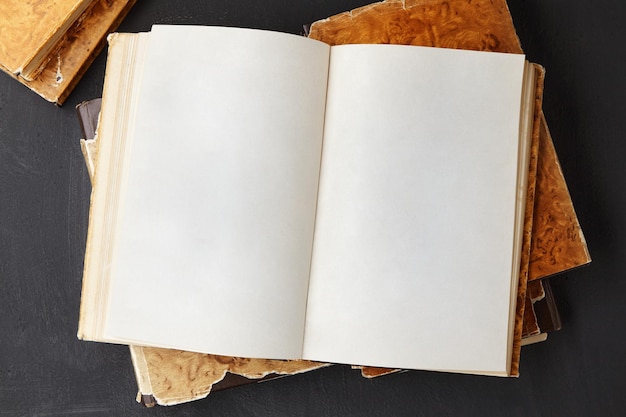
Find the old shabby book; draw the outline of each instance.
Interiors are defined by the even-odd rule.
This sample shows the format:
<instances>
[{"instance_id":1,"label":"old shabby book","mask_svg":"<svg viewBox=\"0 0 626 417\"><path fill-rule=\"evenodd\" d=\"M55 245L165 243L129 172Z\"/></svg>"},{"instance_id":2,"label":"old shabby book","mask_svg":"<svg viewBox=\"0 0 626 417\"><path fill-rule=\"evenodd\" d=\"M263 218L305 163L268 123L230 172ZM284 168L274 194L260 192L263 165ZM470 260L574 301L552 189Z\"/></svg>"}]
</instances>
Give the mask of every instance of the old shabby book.
<instances>
[{"instance_id":1,"label":"old shabby book","mask_svg":"<svg viewBox=\"0 0 626 417\"><path fill-rule=\"evenodd\" d=\"M61 105L105 44L106 35L116 29L136 0L94 0L92 1L69 1L19 2L3 2L0 6L0 16L4 13L11 13L12 19L0 19L5 25L3 33L11 34L12 42L2 42L0 49L0 68L45 99ZM41 24L42 19L58 22L60 32L56 32L54 37L46 38L45 47L36 47L43 41L39 38L25 36L30 33L25 27L34 27L35 33L41 35L38 31L52 27ZM31 60L27 67L24 63L33 54L36 48L37 62ZM65 11L68 19L61 21L61 11ZM28 77L22 68L29 68ZM72 15L80 11L79 16ZM74 17L70 23L69 16ZM12 11L17 6L19 10Z\"/></svg>"},{"instance_id":2,"label":"old shabby book","mask_svg":"<svg viewBox=\"0 0 626 417\"><path fill-rule=\"evenodd\" d=\"M173 350L133 346L134 353L133 358L139 358L135 366L143 398L154 397L149 403L170 404L187 401L204 397L211 391L232 384L221 379L225 376L226 380L234 373L252 378L276 372L276 361L266 368L262 368L268 363L259 361L254 367L256 373L242 373L242 369L238 364L237 358L214 358L210 355L205 355ZM473 21L479 14L468 12L460 13L465 19L457 32L457 36L433 40L434 45L459 46L458 42L466 39L464 46L479 50L486 35L497 40L501 38L510 38L518 42L507 9L497 2L480 5L487 14L491 11L491 24L487 26L479 26ZM379 6L368 8L369 13L353 13L353 22L369 19L371 23L378 21L379 28L371 32L380 39L366 39L370 42L382 42L389 36L386 32L392 29L410 32L412 22L403 19L400 25L387 25L388 21L393 18L393 14L405 13L404 7L397 2L393 2L396 9L392 12L387 8L384 13L376 14ZM435 14L429 23L439 33L446 22L446 13ZM361 371L366 375L372 376L387 372L379 369L365 368ZM335 19L317 22L318 27L334 25ZM458 14L458 8L472 8L468 3L458 3L454 5ZM186 378L189 373L196 375L204 375L204 378ZM476 32L478 28L487 34L483 36L477 36ZM216 368L224 372L214 372L216 362L220 365ZM333 31L326 31L326 36L332 36ZM471 36L462 36L465 29ZM436 4L439 2L431 1L426 3ZM167 366L168 362L177 366ZM303 369L307 368L309 364L304 364ZM170 381L178 381L174 385ZM422 24L421 30L426 30ZM224 364L230 364L224 369ZM470 44L467 39L475 43ZM258 361L252 358L251 362ZM90 148L95 148L93 143Z\"/></svg>"},{"instance_id":3,"label":"old shabby book","mask_svg":"<svg viewBox=\"0 0 626 417\"><path fill-rule=\"evenodd\" d=\"M502 375L510 373L530 141L535 103L533 68L519 55L392 45L361 45L333 47L301 37L246 29L154 26L152 33L112 37L99 134L113 140L100 143L92 201L79 334L85 339L166 347L233 356L317 361ZM178 78L168 69L177 62L194 61L207 67L200 75ZM224 316L222 302L206 303L206 295L237 294L234 312ZM465 341L488 321L490 332L474 342ZM259 299L272 301L267 308L250 308ZM211 65L195 52L210 49ZM458 263L445 261L452 252ZM163 303L176 308L164 312Z\"/></svg>"},{"instance_id":4,"label":"old shabby book","mask_svg":"<svg viewBox=\"0 0 626 417\"><path fill-rule=\"evenodd\" d=\"M140 357L139 362L146 366L135 366L138 375L138 379L148 383L140 386L144 398L154 397L149 401L164 404L170 404L192 400L204 397L212 390L231 385L230 383L223 384L222 376L228 377L233 375L227 368L223 373L214 372L216 360L220 365L216 369L224 369L224 363L232 363L230 371L242 374L235 358L212 358L212 355L205 355L173 350L154 348L132 347L136 352L133 358ZM422 39L428 44L443 45L453 47L465 46L474 49L485 49L484 39L492 39L485 45L499 45L502 39L509 39L508 43L519 49L519 44L504 2L494 2L471 5L465 2L452 2L452 10L457 16L461 15L464 22L453 31L447 30L448 36L441 36L430 39L426 36L410 36L406 39ZM367 38L369 42L384 42L393 30L397 39L399 31L413 32L413 23L407 19L402 19L399 24L387 24L393 20L393 14L404 14L408 8L419 6L416 1L401 5L397 2L389 2L397 9L392 12L387 7L382 14L378 12L384 5L380 4L368 9L368 13L361 12L352 14L352 21L356 23L366 20L376 24L368 29L379 39ZM555 212L542 212L551 208L545 205L538 207L539 215L550 219L554 219L554 223L544 222L538 226L557 231L570 227L569 219L561 220L561 212L573 213L573 209L567 193L561 193L562 197L558 204L553 204L552 208L560 208ZM548 181L539 181L537 185L537 196L543 196L554 192L550 190L567 190L561 174L550 176ZM430 14L431 18L426 25L419 26L420 30L426 31L429 27L433 28L433 33L440 33L451 15L444 9L438 13ZM554 170L550 164L557 159L551 146L552 155L545 156L548 148L541 146L539 159L540 173L546 169L559 174L560 170ZM247 373L248 377L254 378L273 372L275 364L263 369L264 362L258 362L255 374ZM484 21L483 15L490 16L489 24L476 25L475 19L480 18ZM317 22L318 27L335 25L334 19ZM365 369L366 374L373 375L380 373L377 370ZM532 268L528 279L539 278ZM329 30L324 32L326 37L332 37L335 31ZM436 6L438 1L421 2L422 4ZM574 248L578 253L586 254L586 247L580 249ZM533 253L533 264L542 259ZM205 376L202 378L187 378L189 374ZM483 14L470 10L474 7L482 9ZM531 313L533 320L536 316L531 309L527 309L525 313ZM353 42L358 34L351 32ZM532 331L524 334L527 341ZM568 266L556 264L556 268ZM555 238L551 244L560 242ZM531 328L537 328L535 321ZM547 160L546 168L541 168ZM532 305L528 299L526 305ZM576 220L574 227L579 227ZM565 234L564 230L556 233ZM578 262L585 262L585 257ZM174 385L170 381L177 381Z\"/></svg>"},{"instance_id":5,"label":"old shabby book","mask_svg":"<svg viewBox=\"0 0 626 417\"><path fill-rule=\"evenodd\" d=\"M26 80L32 80L45 59L66 31L91 4L94 0L55 0L35 1L5 0L0 3L0 35L2 39L0 46L0 65L7 71Z\"/></svg>"}]
</instances>

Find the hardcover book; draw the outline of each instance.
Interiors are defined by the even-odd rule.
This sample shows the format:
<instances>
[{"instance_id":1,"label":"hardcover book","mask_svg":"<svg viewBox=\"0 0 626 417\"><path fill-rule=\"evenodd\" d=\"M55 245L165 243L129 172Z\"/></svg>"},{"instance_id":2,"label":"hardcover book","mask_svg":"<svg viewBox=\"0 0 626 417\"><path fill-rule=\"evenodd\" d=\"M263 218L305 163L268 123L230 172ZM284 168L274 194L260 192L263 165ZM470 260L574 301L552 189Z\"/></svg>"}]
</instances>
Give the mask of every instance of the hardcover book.
<instances>
[{"instance_id":1,"label":"hardcover book","mask_svg":"<svg viewBox=\"0 0 626 417\"><path fill-rule=\"evenodd\" d=\"M3 41L0 45L0 64L8 72L29 81L33 79L43 62L66 31L93 2L93 0L55 0L35 1L5 0L0 3L0 35Z\"/></svg>"},{"instance_id":2,"label":"hardcover book","mask_svg":"<svg viewBox=\"0 0 626 417\"><path fill-rule=\"evenodd\" d=\"M116 35L111 40L99 134L112 140L100 144L90 218L79 335L84 339L175 348L231 356L318 361L509 376L511 368L531 137L535 105L535 70L519 55L393 45L359 45L334 47L301 37L247 29L155 26L150 34ZM203 72L175 78L169 69L177 62L195 62ZM223 315L223 297L205 303L210 294L237 294L233 314ZM470 338L487 324L490 331L481 338ZM212 50L205 60L195 51ZM258 299L271 301L259 310ZM457 262L446 261L452 252Z\"/></svg>"},{"instance_id":3,"label":"hardcover book","mask_svg":"<svg viewBox=\"0 0 626 417\"><path fill-rule=\"evenodd\" d=\"M94 0L80 2L60 1L28 2L1 2L0 12L10 13L13 19L1 19L6 27L0 28L10 41L3 42L0 46L0 68L21 83L48 101L61 105L73 89L89 66L104 46L106 35L117 28L136 0ZM58 29L54 36L46 40L44 48L41 38L35 45L35 37L23 38L32 31L38 34L40 30L52 27L53 21L57 23ZM58 14L62 9L54 6L74 7L71 14L66 9L66 20L61 22L62 17ZM37 55L37 62L31 60L29 65L24 64L29 56ZM22 68L31 68L28 77ZM49 26L43 25L41 21L51 21ZM74 16L80 10L80 15ZM71 22L69 17L75 17Z\"/></svg>"}]
</instances>

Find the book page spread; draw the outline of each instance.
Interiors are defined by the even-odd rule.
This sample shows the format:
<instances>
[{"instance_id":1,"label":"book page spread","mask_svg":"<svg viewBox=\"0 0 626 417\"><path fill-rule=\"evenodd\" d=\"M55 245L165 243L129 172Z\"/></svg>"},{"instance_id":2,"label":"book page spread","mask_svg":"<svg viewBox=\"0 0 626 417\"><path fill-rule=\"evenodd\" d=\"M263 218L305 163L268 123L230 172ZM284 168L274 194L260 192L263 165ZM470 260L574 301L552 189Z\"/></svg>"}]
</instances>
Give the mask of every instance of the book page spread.
<instances>
[{"instance_id":1,"label":"book page spread","mask_svg":"<svg viewBox=\"0 0 626 417\"><path fill-rule=\"evenodd\" d=\"M318 183L329 51L328 45L297 36L252 30L224 28L154 26L151 34L143 72L131 148L130 161L123 187L115 253L111 267L110 298L104 336L113 340L185 349L237 356L295 358L301 355L303 329Z\"/></svg>"},{"instance_id":2,"label":"book page spread","mask_svg":"<svg viewBox=\"0 0 626 417\"><path fill-rule=\"evenodd\" d=\"M391 367L506 374L508 370L507 354L511 332L509 320L516 307L509 302L517 281L511 274L514 257L521 87L525 56L519 55L388 45L333 46L312 271L309 293L304 357L324 361Z\"/></svg>"},{"instance_id":3,"label":"book page spread","mask_svg":"<svg viewBox=\"0 0 626 417\"><path fill-rule=\"evenodd\" d=\"M525 148L520 132L524 56L395 45L354 45L333 47L297 36L245 29L210 27L154 26L142 51L141 67L119 85L122 91L132 84L133 104L121 110L125 134L119 138L119 165L101 166L94 189L94 206L114 200L103 220L107 238L100 244L98 229L90 225L86 282L105 282L102 290L86 292L104 301L104 308L84 321L80 333L88 339L254 358L303 359L376 366L507 375L509 368L521 233L515 231L523 220ZM120 201L108 198L113 186ZM109 181L108 168L119 174ZM93 258L107 245L102 259Z\"/></svg>"}]
</instances>

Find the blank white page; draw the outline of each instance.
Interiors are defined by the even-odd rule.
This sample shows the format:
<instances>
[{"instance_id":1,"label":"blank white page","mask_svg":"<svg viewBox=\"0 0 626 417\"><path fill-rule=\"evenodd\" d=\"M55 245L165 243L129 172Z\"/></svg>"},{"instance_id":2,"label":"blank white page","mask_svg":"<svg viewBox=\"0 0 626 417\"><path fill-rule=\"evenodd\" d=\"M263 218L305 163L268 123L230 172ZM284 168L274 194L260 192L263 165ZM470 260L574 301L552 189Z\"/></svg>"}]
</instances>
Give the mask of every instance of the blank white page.
<instances>
[{"instance_id":1,"label":"blank white page","mask_svg":"<svg viewBox=\"0 0 626 417\"><path fill-rule=\"evenodd\" d=\"M524 56L407 46L353 45L332 48L324 143L305 338L305 359L388 367L502 373L508 372L507 349L511 333L508 324L514 308L509 302L517 277L512 277L520 106Z\"/></svg>"},{"instance_id":2,"label":"blank white page","mask_svg":"<svg viewBox=\"0 0 626 417\"><path fill-rule=\"evenodd\" d=\"M105 336L113 340L236 356L293 358L300 356L319 172L329 49L327 45L298 36L245 29L211 27L157 26L152 29L145 61L127 177L124 184L116 246L113 260Z\"/></svg>"}]
</instances>

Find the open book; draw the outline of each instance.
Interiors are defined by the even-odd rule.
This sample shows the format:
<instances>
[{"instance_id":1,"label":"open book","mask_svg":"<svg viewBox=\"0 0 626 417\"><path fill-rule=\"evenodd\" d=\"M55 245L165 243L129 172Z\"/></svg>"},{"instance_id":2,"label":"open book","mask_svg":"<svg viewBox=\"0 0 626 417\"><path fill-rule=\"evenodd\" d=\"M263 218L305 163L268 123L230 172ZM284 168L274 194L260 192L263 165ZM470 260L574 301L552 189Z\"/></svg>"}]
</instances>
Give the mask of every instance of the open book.
<instances>
[{"instance_id":1,"label":"open book","mask_svg":"<svg viewBox=\"0 0 626 417\"><path fill-rule=\"evenodd\" d=\"M391 45L356 45L332 47L303 37L255 30L211 27L155 26L150 34L118 34L111 37L99 134L99 159L92 198L79 332L84 339L165 347L234 356L314 360L365 365L505 375L509 372L534 85L533 69L518 55Z\"/></svg>"}]
</instances>

